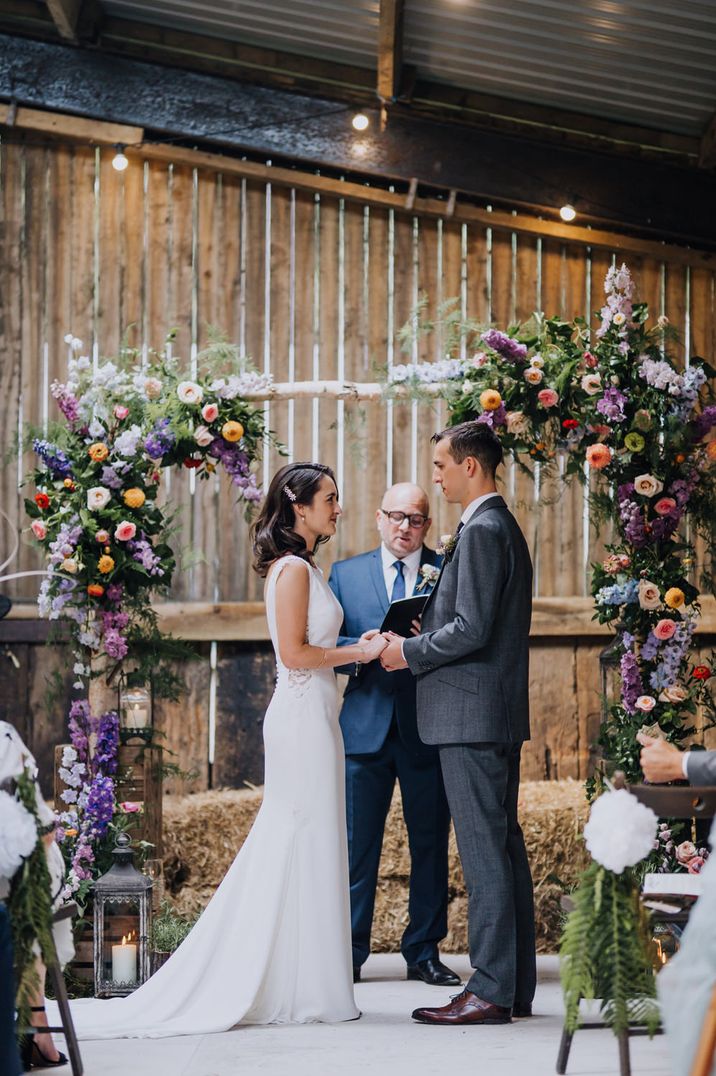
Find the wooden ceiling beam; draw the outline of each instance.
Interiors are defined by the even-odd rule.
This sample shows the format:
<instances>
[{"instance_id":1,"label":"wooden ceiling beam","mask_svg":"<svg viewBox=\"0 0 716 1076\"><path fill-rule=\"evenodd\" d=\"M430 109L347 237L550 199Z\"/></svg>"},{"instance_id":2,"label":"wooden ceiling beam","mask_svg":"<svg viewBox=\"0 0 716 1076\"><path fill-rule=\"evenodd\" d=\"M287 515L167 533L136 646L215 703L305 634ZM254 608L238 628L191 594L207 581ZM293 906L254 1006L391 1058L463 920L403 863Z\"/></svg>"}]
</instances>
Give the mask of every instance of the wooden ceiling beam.
<instances>
[{"instance_id":1,"label":"wooden ceiling beam","mask_svg":"<svg viewBox=\"0 0 716 1076\"><path fill-rule=\"evenodd\" d=\"M134 126L91 119L59 113L0 103L0 126L5 125L14 129L25 130L91 144L113 146L120 144L126 146L135 146L141 144L144 134L143 128Z\"/></svg>"},{"instance_id":2,"label":"wooden ceiling beam","mask_svg":"<svg viewBox=\"0 0 716 1076\"><path fill-rule=\"evenodd\" d=\"M402 68L404 0L380 0L378 38L377 77L377 94L382 103L392 103L400 94Z\"/></svg>"},{"instance_id":3,"label":"wooden ceiling beam","mask_svg":"<svg viewBox=\"0 0 716 1076\"><path fill-rule=\"evenodd\" d=\"M82 0L46 0L48 11L61 37L65 40L77 43L76 27Z\"/></svg>"}]
</instances>

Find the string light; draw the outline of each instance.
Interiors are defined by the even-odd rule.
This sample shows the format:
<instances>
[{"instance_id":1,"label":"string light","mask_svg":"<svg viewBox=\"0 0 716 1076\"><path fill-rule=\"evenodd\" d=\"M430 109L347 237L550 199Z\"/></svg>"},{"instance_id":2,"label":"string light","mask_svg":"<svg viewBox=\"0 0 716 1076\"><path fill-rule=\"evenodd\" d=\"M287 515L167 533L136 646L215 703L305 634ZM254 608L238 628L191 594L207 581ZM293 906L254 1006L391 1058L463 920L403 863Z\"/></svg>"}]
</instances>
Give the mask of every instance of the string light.
<instances>
[{"instance_id":1,"label":"string light","mask_svg":"<svg viewBox=\"0 0 716 1076\"><path fill-rule=\"evenodd\" d=\"M559 214L562 220L566 222L572 222L576 217L576 211L573 205L566 203L559 210Z\"/></svg>"},{"instance_id":2,"label":"string light","mask_svg":"<svg viewBox=\"0 0 716 1076\"><path fill-rule=\"evenodd\" d=\"M129 161L124 152L124 145L119 144L115 147L117 151L112 161L112 166L116 171L121 172L125 170L128 166Z\"/></svg>"},{"instance_id":3,"label":"string light","mask_svg":"<svg viewBox=\"0 0 716 1076\"><path fill-rule=\"evenodd\" d=\"M357 113L352 120L352 125L355 130L360 131L365 131L368 127L370 122L368 116L363 113Z\"/></svg>"}]
</instances>

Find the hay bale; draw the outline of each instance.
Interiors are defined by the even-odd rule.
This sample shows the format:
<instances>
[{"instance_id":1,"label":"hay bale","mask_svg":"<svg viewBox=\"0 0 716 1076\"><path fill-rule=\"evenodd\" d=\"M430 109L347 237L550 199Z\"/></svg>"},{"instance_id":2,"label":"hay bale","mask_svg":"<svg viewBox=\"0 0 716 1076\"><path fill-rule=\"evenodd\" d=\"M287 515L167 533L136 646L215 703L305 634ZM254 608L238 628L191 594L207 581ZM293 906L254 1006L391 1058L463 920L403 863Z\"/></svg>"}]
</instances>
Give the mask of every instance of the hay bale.
<instances>
[{"instance_id":1,"label":"hay bale","mask_svg":"<svg viewBox=\"0 0 716 1076\"><path fill-rule=\"evenodd\" d=\"M207 904L247 835L261 803L262 790L239 790L200 793L184 797L166 796L164 803L164 871L167 894L180 912L195 914ZM582 783L570 779L552 782L526 782L521 786L520 817L535 884L535 909L538 952L555 952L561 931L560 894L575 883L588 858L581 835L588 811ZM410 858L399 792L397 788L387 821L380 868L372 940L374 952L397 951L406 924ZM447 936L442 947L446 952L466 952L467 943L467 898L454 834L451 830L449 849L450 880Z\"/></svg>"}]
</instances>

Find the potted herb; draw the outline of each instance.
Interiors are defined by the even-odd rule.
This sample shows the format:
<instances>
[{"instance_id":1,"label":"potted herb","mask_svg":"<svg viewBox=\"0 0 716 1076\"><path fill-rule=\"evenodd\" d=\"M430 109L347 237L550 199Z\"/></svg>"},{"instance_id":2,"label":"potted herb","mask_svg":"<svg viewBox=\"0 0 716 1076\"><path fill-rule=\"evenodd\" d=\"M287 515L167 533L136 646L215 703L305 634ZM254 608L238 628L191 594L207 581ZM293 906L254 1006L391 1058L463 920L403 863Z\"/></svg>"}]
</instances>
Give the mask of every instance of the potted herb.
<instances>
[{"instance_id":1,"label":"potted herb","mask_svg":"<svg viewBox=\"0 0 716 1076\"><path fill-rule=\"evenodd\" d=\"M198 917L189 917L183 916L176 912L170 902L164 898L161 903L159 913L154 917L151 935L151 975L156 972L179 946L187 936L195 923Z\"/></svg>"}]
</instances>

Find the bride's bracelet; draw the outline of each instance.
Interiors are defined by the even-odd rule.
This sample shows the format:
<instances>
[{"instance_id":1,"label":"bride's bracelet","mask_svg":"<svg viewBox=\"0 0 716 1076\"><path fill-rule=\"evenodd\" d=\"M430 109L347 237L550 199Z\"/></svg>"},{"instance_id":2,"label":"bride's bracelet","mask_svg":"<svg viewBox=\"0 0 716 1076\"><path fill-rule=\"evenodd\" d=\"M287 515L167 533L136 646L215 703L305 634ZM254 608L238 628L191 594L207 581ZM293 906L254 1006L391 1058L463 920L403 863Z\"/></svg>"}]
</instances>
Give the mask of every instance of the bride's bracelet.
<instances>
[{"instance_id":1,"label":"bride's bracelet","mask_svg":"<svg viewBox=\"0 0 716 1076\"><path fill-rule=\"evenodd\" d=\"M320 668L326 661L327 653L327 649L322 647L322 655L321 659L316 667L316 669Z\"/></svg>"}]
</instances>

